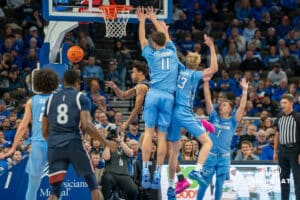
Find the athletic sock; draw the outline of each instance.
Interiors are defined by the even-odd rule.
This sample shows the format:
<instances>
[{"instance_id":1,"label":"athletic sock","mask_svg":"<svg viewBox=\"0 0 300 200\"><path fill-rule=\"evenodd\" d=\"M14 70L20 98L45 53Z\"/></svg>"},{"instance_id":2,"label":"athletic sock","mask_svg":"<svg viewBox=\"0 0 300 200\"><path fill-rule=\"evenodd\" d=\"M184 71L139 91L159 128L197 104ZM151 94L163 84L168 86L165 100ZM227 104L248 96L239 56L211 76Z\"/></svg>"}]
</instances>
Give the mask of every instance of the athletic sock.
<instances>
[{"instance_id":1,"label":"athletic sock","mask_svg":"<svg viewBox=\"0 0 300 200\"><path fill-rule=\"evenodd\" d=\"M149 169L149 162L147 161L143 161L143 169Z\"/></svg>"},{"instance_id":2,"label":"athletic sock","mask_svg":"<svg viewBox=\"0 0 300 200\"><path fill-rule=\"evenodd\" d=\"M156 167L155 171L161 173L161 165L156 165Z\"/></svg>"},{"instance_id":3,"label":"athletic sock","mask_svg":"<svg viewBox=\"0 0 300 200\"><path fill-rule=\"evenodd\" d=\"M169 179L169 187L173 188L174 190L175 188L175 180L173 179Z\"/></svg>"},{"instance_id":4,"label":"athletic sock","mask_svg":"<svg viewBox=\"0 0 300 200\"><path fill-rule=\"evenodd\" d=\"M195 168L195 171L197 171L201 172L203 167L203 165L198 163L197 164Z\"/></svg>"},{"instance_id":5,"label":"athletic sock","mask_svg":"<svg viewBox=\"0 0 300 200\"><path fill-rule=\"evenodd\" d=\"M179 182L183 181L184 177L182 173L183 172L179 172L178 174L177 172L177 176L178 182Z\"/></svg>"}]
</instances>

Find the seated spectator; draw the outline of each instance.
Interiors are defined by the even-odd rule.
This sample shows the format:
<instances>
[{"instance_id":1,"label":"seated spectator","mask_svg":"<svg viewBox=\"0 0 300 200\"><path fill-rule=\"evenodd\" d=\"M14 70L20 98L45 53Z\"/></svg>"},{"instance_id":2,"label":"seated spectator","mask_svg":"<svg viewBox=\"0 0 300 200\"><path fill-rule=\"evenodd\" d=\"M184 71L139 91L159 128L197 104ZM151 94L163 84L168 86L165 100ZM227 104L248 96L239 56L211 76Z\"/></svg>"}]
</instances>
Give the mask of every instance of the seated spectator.
<instances>
[{"instance_id":1,"label":"seated spectator","mask_svg":"<svg viewBox=\"0 0 300 200\"><path fill-rule=\"evenodd\" d=\"M84 53L84 59L87 59L92 56L93 58L95 55L95 50L91 45L90 47L89 42L87 38L85 37L81 37L83 38L79 38L79 43L78 45L83 49Z\"/></svg>"},{"instance_id":2,"label":"seated spectator","mask_svg":"<svg viewBox=\"0 0 300 200\"><path fill-rule=\"evenodd\" d=\"M196 160L195 151L193 148L193 142L192 144L191 140L187 140L187 141L183 143L181 154L181 160L184 161L194 161Z\"/></svg>"},{"instance_id":3,"label":"seated spectator","mask_svg":"<svg viewBox=\"0 0 300 200\"><path fill-rule=\"evenodd\" d=\"M35 26L31 26L33 27L30 27L29 32L29 34L25 36L25 45L27 48L30 47L30 42L32 38L35 38L37 42L37 47L40 48L42 47L43 41L42 37L39 34L38 30Z\"/></svg>"},{"instance_id":4,"label":"seated spectator","mask_svg":"<svg viewBox=\"0 0 300 200\"><path fill-rule=\"evenodd\" d=\"M300 73L299 67L300 65L299 60L294 56L290 55L290 52L288 48L284 48L286 49L283 49L282 56L280 58L280 64L283 70L291 74L295 73L299 75Z\"/></svg>"},{"instance_id":5,"label":"seated spectator","mask_svg":"<svg viewBox=\"0 0 300 200\"><path fill-rule=\"evenodd\" d=\"M265 44L264 49L268 49L272 46L276 46L278 41L278 38L277 38L275 29L272 27L271 27L267 29L267 35L264 40L266 41L263 42L264 46Z\"/></svg>"},{"instance_id":6,"label":"seated spectator","mask_svg":"<svg viewBox=\"0 0 300 200\"><path fill-rule=\"evenodd\" d=\"M276 88L271 99L274 101L280 102L281 98L288 90L288 86L287 81L286 79L282 79L280 82L279 87Z\"/></svg>"},{"instance_id":7,"label":"seated spectator","mask_svg":"<svg viewBox=\"0 0 300 200\"><path fill-rule=\"evenodd\" d=\"M267 78L271 81L272 85L274 85L279 86L280 82L284 79L287 80L287 76L285 72L281 69L281 67L279 63L275 63L271 66L272 68L272 70L268 72Z\"/></svg>"},{"instance_id":8,"label":"seated spectator","mask_svg":"<svg viewBox=\"0 0 300 200\"><path fill-rule=\"evenodd\" d=\"M106 80L111 81L112 81L118 85L120 85L119 79L119 75L116 69L117 69L117 66L115 62L113 61L111 61L109 62L108 71L106 75Z\"/></svg>"},{"instance_id":9,"label":"seated spectator","mask_svg":"<svg viewBox=\"0 0 300 200\"><path fill-rule=\"evenodd\" d=\"M259 49L256 49L255 43L249 41L247 45L247 51L252 51L253 53L253 58L258 58L261 62L262 60L262 58L261 53ZM245 60L246 56L245 53L242 59L243 60Z\"/></svg>"},{"instance_id":10,"label":"seated spectator","mask_svg":"<svg viewBox=\"0 0 300 200\"><path fill-rule=\"evenodd\" d=\"M11 146L11 142L6 140L5 137L5 136L2 130L0 130L0 149ZM1 171L1 168L0 170ZM1 172L0 173L1 175Z\"/></svg>"},{"instance_id":11,"label":"seated spectator","mask_svg":"<svg viewBox=\"0 0 300 200\"><path fill-rule=\"evenodd\" d=\"M116 111L114 117L114 123L116 124L117 128L117 129L122 125L123 121L123 116L122 112L118 111Z\"/></svg>"},{"instance_id":12,"label":"seated spectator","mask_svg":"<svg viewBox=\"0 0 300 200\"><path fill-rule=\"evenodd\" d=\"M27 54L25 58L24 56L23 67L23 69L26 74L32 73L30 72L37 67L37 64L39 60L38 55L35 49L34 48L30 48L32 49L29 49L28 56Z\"/></svg>"},{"instance_id":13,"label":"seated spectator","mask_svg":"<svg viewBox=\"0 0 300 200\"><path fill-rule=\"evenodd\" d=\"M251 18L254 18L256 21L261 22L263 18L263 14L268 11L266 7L263 4L261 0L255 0L254 7L252 7L251 12Z\"/></svg>"},{"instance_id":14,"label":"seated spectator","mask_svg":"<svg viewBox=\"0 0 300 200\"><path fill-rule=\"evenodd\" d=\"M102 157L106 162L105 171L102 177L102 182L101 182L104 199L109 199L118 193L118 190L122 190L126 195L127 199L131 199L133 200L137 198L138 194L138 190L137 186L130 177L128 167L129 162L129 158L133 156L133 150L128 147L124 142L124 134L120 133L117 139L121 142L119 146L115 151L106 146L103 153Z\"/></svg>"},{"instance_id":15,"label":"seated spectator","mask_svg":"<svg viewBox=\"0 0 300 200\"><path fill-rule=\"evenodd\" d=\"M13 165L17 165L22 159L22 152L20 150L16 150L13 155L12 159L12 163Z\"/></svg>"},{"instance_id":16,"label":"seated spectator","mask_svg":"<svg viewBox=\"0 0 300 200\"><path fill-rule=\"evenodd\" d=\"M222 92L230 92L232 87L234 83L232 79L229 76L228 72L226 70L222 70L221 74L222 76L222 78L217 81L217 88Z\"/></svg>"},{"instance_id":17,"label":"seated spectator","mask_svg":"<svg viewBox=\"0 0 300 200\"><path fill-rule=\"evenodd\" d=\"M248 100L246 106L246 112L248 116L255 116L259 111L259 109L254 105L252 101Z\"/></svg>"},{"instance_id":18,"label":"seated spectator","mask_svg":"<svg viewBox=\"0 0 300 200\"><path fill-rule=\"evenodd\" d=\"M266 131L267 129L272 128L273 128L274 124L273 126L273 122L272 118L268 117L262 124L260 124L259 128ZM267 133L266 136L268 136Z\"/></svg>"},{"instance_id":19,"label":"seated spectator","mask_svg":"<svg viewBox=\"0 0 300 200\"><path fill-rule=\"evenodd\" d=\"M91 148L90 153L96 153L102 155L103 151L103 146L101 146L101 142L98 140L93 138L92 137L90 142L91 144Z\"/></svg>"},{"instance_id":20,"label":"seated spectator","mask_svg":"<svg viewBox=\"0 0 300 200\"><path fill-rule=\"evenodd\" d=\"M188 32L187 33L186 32L183 40L179 42L179 45L178 43L181 52L185 55L189 52L187 51L193 51L195 43L194 43L192 39L192 35Z\"/></svg>"},{"instance_id":21,"label":"seated spectator","mask_svg":"<svg viewBox=\"0 0 300 200\"><path fill-rule=\"evenodd\" d=\"M254 53L252 51L248 50L245 55L245 60L243 60L240 66L240 69L243 71L248 71L246 70L255 71L260 71L265 68L265 67L262 61L259 59L255 57L254 58Z\"/></svg>"},{"instance_id":22,"label":"seated spectator","mask_svg":"<svg viewBox=\"0 0 300 200\"><path fill-rule=\"evenodd\" d=\"M277 36L281 37L279 38L284 38L288 33L291 28L290 21L289 22L289 17L287 16L283 16L281 20L281 24L276 27L276 32Z\"/></svg>"},{"instance_id":23,"label":"seated spectator","mask_svg":"<svg viewBox=\"0 0 300 200\"><path fill-rule=\"evenodd\" d=\"M263 148L268 145L267 136L265 131L263 130L259 130L257 133L257 139L258 140L254 141L253 146L253 152L256 156L260 157Z\"/></svg>"},{"instance_id":24,"label":"seated spectator","mask_svg":"<svg viewBox=\"0 0 300 200\"><path fill-rule=\"evenodd\" d=\"M0 159L0 176L6 171L9 169L9 165L8 161L4 158L2 159ZM0 147L0 157L3 157L4 155L4 149Z\"/></svg>"},{"instance_id":25,"label":"seated spectator","mask_svg":"<svg viewBox=\"0 0 300 200\"><path fill-rule=\"evenodd\" d=\"M231 36L227 39L230 40L234 40L234 41L237 46L237 51L240 53L244 53L246 49L246 42L244 37L238 32L238 28L237 27L233 27L232 29Z\"/></svg>"},{"instance_id":26,"label":"seated spectator","mask_svg":"<svg viewBox=\"0 0 300 200\"><path fill-rule=\"evenodd\" d=\"M270 46L269 50L269 54L267 54L267 55L264 59L264 65L265 65L268 70L270 66L275 63L279 63L280 59L279 54L278 56L276 46Z\"/></svg>"},{"instance_id":27,"label":"seated spectator","mask_svg":"<svg viewBox=\"0 0 300 200\"><path fill-rule=\"evenodd\" d=\"M263 15L262 21L258 24L258 28L261 30L265 30L266 29L274 26L274 20L272 20L270 13L271 12L265 12Z\"/></svg>"},{"instance_id":28,"label":"seated spectator","mask_svg":"<svg viewBox=\"0 0 300 200\"><path fill-rule=\"evenodd\" d=\"M191 28L190 23L187 18L185 14L183 13L182 12L179 16L179 20L177 20L174 22L174 26L175 32L179 35L181 35L185 33L185 32L189 32Z\"/></svg>"},{"instance_id":29,"label":"seated spectator","mask_svg":"<svg viewBox=\"0 0 300 200\"><path fill-rule=\"evenodd\" d=\"M254 36L255 35L255 31L257 30L255 22L255 20L253 19L249 21L247 27L244 29L243 34L244 39L245 37L246 42L250 41Z\"/></svg>"},{"instance_id":30,"label":"seated spectator","mask_svg":"<svg viewBox=\"0 0 300 200\"><path fill-rule=\"evenodd\" d=\"M274 150L274 146L275 132L273 132L269 134L268 139L268 145L262 148L262 151L260 156L260 160L273 160Z\"/></svg>"},{"instance_id":31,"label":"seated spectator","mask_svg":"<svg viewBox=\"0 0 300 200\"><path fill-rule=\"evenodd\" d=\"M129 133L128 131L127 135L130 139L134 139L138 141L139 141L141 136L141 132L137 129L139 129L138 123L136 122L132 122L129 126Z\"/></svg>"},{"instance_id":32,"label":"seated spectator","mask_svg":"<svg viewBox=\"0 0 300 200\"><path fill-rule=\"evenodd\" d=\"M173 5L172 12L173 10L172 15L173 22L179 20L180 15L184 14L184 13L179 7L178 3L175 3L174 1Z\"/></svg>"},{"instance_id":33,"label":"seated spectator","mask_svg":"<svg viewBox=\"0 0 300 200\"><path fill-rule=\"evenodd\" d=\"M247 140L245 140L241 142L241 150L237 155L234 160L242 161L249 160L259 160L257 156L255 155L254 155L253 151L253 147L251 142Z\"/></svg>"},{"instance_id":34,"label":"seated spectator","mask_svg":"<svg viewBox=\"0 0 300 200\"><path fill-rule=\"evenodd\" d=\"M101 158L100 154L99 154L95 152L91 153L91 159L94 169L94 171L98 185L101 185L102 177L104 172L105 162L102 158L101 160ZM102 193L101 191L101 195L102 197Z\"/></svg>"},{"instance_id":35,"label":"seated spectator","mask_svg":"<svg viewBox=\"0 0 300 200\"><path fill-rule=\"evenodd\" d=\"M103 128L101 129L109 130L116 129L116 125L114 123L110 123L108 120L107 116L105 112L101 112L101 111L97 114L99 115L98 119L99 117L99 123L94 125L96 126L95 127L98 129Z\"/></svg>"},{"instance_id":36,"label":"seated spectator","mask_svg":"<svg viewBox=\"0 0 300 200\"><path fill-rule=\"evenodd\" d=\"M265 95L262 100L262 105L263 109L269 112L270 114L271 112L271 116L276 116L278 114L279 110L278 104L276 104L271 101L271 97L267 95Z\"/></svg>"},{"instance_id":37,"label":"seated spectator","mask_svg":"<svg viewBox=\"0 0 300 200\"><path fill-rule=\"evenodd\" d=\"M235 67L239 66L241 62L241 58L238 52L237 53L237 48L235 44L231 43L229 46L228 51L225 57L225 64L226 68Z\"/></svg>"},{"instance_id":38,"label":"seated spectator","mask_svg":"<svg viewBox=\"0 0 300 200\"><path fill-rule=\"evenodd\" d=\"M10 53L14 50L18 50L14 40L15 40L14 36L13 35L9 35L4 41L1 45L0 43L0 54L4 56L5 53Z\"/></svg>"},{"instance_id":39,"label":"seated spectator","mask_svg":"<svg viewBox=\"0 0 300 200\"><path fill-rule=\"evenodd\" d=\"M129 64L129 60L131 59L131 55L128 49L123 45L122 46L119 50L119 51L114 52L113 56L112 56L117 65L116 70L119 76L119 79L120 87L123 90L127 89L126 88L126 80L127 68Z\"/></svg>"},{"instance_id":40,"label":"seated spectator","mask_svg":"<svg viewBox=\"0 0 300 200\"><path fill-rule=\"evenodd\" d=\"M4 119L8 118L8 116L9 116L11 112L6 108L6 104L4 100L2 99L0 99L0 125L3 123Z\"/></svg>"},{"instance_id":41,"label":"seated spectator","mask_svg":"<svg viewBox=\"0 0 300 200\"><path fill-rule=\"evenodd\" d=\"M11 95L13 95L15 97L24 97L26 93L26 86L24 82L21 78L19 72L19 70L15 68L14 67L10 73L9 78L9 87L8 89Z\"/></svg>"},{"instance_id":42,"label":"seated spectator","mask_svg":"<svg viewBox=\"0 0 300 200\"><path fill-rule=\"evenodd\" d=\"M296 40L291 40L288 42L288 46L289 50L291 56L294 56L298 61L299 59L299 50L297 48Z\"/></svg>"},{"instance_id":43,"label":"seated spectator","mask_svg":"<svg viewBox=\"0 0 300 200\"><path fill-rule=\"evenodd\" d=\"M234 158L236 155L236 153L239 148L240 137L243 135L243 131L242 131L243 129L242 124L239 124L236 129L235 132L235 133L232 138L231 143L232 158Z\"/></svg>"},{"instance_id":44,"label":"seated spectator","mask_svg":"<svg viewBox=\"0 0 300 200\"><path fill-rule=\"evenodd\" d=\"M238 20L239 20L245 24L251 19L251 5L249 0L241 0L240 5L237 9L236 12L236 16Z\"/></svg>"},{"instance_id":45,"label":"seated spectator","mask_svg":"<svg viewBox=\"0 0 300 200\"><path fill-rule=\"evenodd\" d=\"M240 150L242 142L246 140L250 142L251 142L251 144L255 143L253 142L256 141L256 136L255 136L257 129L257 127L253 124L249 124L246 130L246 134L241 136L240 138L239 145L238 145Z\"/></svg>"},{"instance_id":46,"label":"seated spectator","mask_svg":"<svg viewBox=\"0 0 300 200\"><path fill-rule=\"evenodd\" d=\"M82 76L84 79L89 78L95 78L99 80L97 81L104 81L104 75L101 66L99 66L95 65L95 56L89 56L88 61L86 67L85 65L82 72Z\"/></svg>"},{"instance_id":47,"label":"seated spectator","mask_svg":"<svg viewBox=\"0 0 300 200\"><path fill-rule=\"evenodd\" d=\"M192 139L191 141L193 145L193 147L194 153L196 157L199 155L200 147L199 148L199 143L196 139Z\"/></svg>"},{"instance_id":48,"label":"seated spectator","mask_svg":"<svg viewBox=\"0 0 300 200\"><path fill-rule=\"evenodd\" d=\"M6 141L10 142L12 143L14 139L16 131L17 130L13 129L13 126L12 128L10 122L8 118L5 118L2 123L2 130L4 134Z\"/></svg>"},{"instance_id":49,"label":"seated spectator","mask_svg":"<svg viewBox=\"0 0 300 200\"><path fill-rule=\"evenodd\" d=\"M265 121L270 115L268 111L263 108L265 107L261 108L263 109L261 112L259 116L259 121L258 119L254 120L253 124L256 125L257 128L261 128L265 123Z\"/></svg>"},{"instance_id":50,"label":"seated spectator","mask_svg":"<svg viewBox=\"0 0 300 200\"><path fill-rule=\"evenodd\" d=\"M204 18L202 17L202 13L198 11L194 14L193 20L191 24L192 33L195 34L202 32L205 33L209 34L211 30L211 28L210 23L206 22Z\"/></svg>"},{"instance_id":51,"label":"seated spectator","mask_svg":"<svg viewBox=\"0 0 300 200\"><path fill-rule=\"evenodd\" d=\"M254 48L256 51L260 51L262 49L263 37L261 36L261 32L258 28L255 32L254 36L249 42L249 43L254 44Z\"/></svg>"}]
</instances>

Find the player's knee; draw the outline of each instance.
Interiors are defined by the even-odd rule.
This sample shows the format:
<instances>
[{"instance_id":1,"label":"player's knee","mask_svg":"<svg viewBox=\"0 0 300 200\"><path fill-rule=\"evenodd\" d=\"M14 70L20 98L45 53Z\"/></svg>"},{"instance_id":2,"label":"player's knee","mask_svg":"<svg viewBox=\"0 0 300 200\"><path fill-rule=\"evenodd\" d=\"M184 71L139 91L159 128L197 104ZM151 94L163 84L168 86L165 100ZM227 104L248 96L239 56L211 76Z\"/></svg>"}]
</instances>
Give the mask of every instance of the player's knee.
<instances>
[{"instance_id":1,"label":"player's knee","mask_svg":"<svg viewBox=\"0 0 300 200\"><path fill-rule=\"evenodd\" d=\"M87 184L90 190L91 191L97 189L98 189L98 184L96 178L94 174L89 174L91 175L88 175L84 177Z\"/></svg>"}]
</instances>

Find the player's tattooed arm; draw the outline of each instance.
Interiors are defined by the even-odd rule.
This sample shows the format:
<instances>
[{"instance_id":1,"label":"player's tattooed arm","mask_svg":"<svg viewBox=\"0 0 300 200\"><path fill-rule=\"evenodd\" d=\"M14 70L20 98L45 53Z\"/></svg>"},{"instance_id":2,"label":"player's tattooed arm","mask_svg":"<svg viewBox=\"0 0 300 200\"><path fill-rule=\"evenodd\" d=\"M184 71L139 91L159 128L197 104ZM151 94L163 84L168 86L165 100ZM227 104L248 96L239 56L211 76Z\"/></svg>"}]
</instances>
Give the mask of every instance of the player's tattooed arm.
<instances>
[{"instance_id":1,"label":"player's tattooed arm","mask_svg":"<svg viewBox=\"0 0 300 200\"><path fill-rule=\"evenodd\" d=\"M206 109L208 114L210 114L213 110L213 104L211 98L211 94L209 86L209 81L211 78L211 76L206 76L208 77L203 77L204 85L203 87L205 99Z\"/></svg>"}]
</instances>

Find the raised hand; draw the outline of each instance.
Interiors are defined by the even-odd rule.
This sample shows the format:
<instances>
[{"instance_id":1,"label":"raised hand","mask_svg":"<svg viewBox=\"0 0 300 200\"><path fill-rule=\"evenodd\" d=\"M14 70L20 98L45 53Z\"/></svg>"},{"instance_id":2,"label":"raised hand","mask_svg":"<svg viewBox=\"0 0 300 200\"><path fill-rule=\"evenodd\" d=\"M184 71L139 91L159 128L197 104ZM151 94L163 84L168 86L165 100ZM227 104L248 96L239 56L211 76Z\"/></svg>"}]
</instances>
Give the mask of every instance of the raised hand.
<instances>
[{"instance_id":1,"label":"raised hand","mask_svg":"<svg viewBox=\"0 0 300 200\"><path fill-rule=\"evenodd\" d=\"M105 84L106 87L111 88L112 88L112 89L116 87L116 84L112 81L106 81Z\"/></svg>"},{"instance_id":2,"label":"raised hand","mask_svg":"<svg viewBox=\"0 0 300 200\"><path fill-rule=\"evenodd\" d=\"M248 83L246 79L247 78L242 78L240 82L240 86L244 89L242 90L248 90L249 81Z\"/></svg>"},{"instance_id":3,"label":"raised hand","mask_svg":"<svg viewBox=\"0 0 300 200\"><path fill-rule=\"evenodd\" d=\"M168 33L169 26L163 21L161 20L159 20L159 23L163 29L165 33Z\"/></svg>"},{"instance_id":4,"label":"raised hand","mask_svg":"<svg viewBox=\"0 0 300 200\"><path fill-rule=\"evenodd\" d=\"M136 13L139 21L142 22L140 21L145 21L146 19L145 8L143 7L138 7Z\"/></svg>"},{"instance_id":5,"label":"raised hand","mask_svg":"<svg viewBox=\"0 0 300 200\"><path fill-rule=\"evenodd\" d=\"M146 9L146 13L147 17L151 20L153 20L157 19L156 13L153 7L147 7Z\"/></svg>"},{"instance_id":6,"label":"raised hand","mask_svg":"<svg viewBox=\"0 0 300 200\"><path fill-rule=\"evenodd\" d=\"M211 37L210 37L206 34L204 34L204 42L207 46L212 47L214 47L214 43Z\"/></svg>"}]
</instances>

